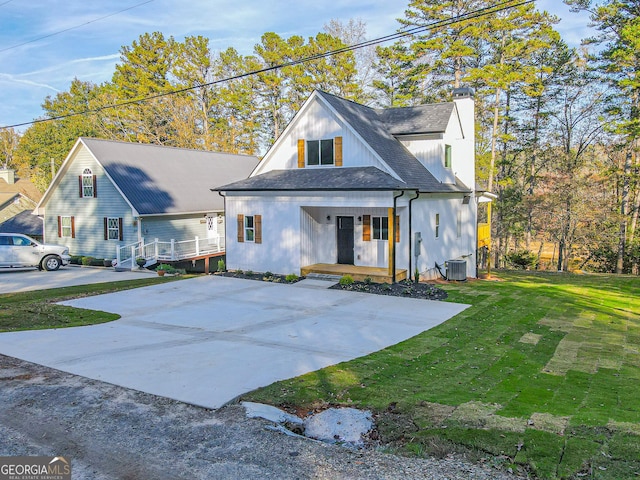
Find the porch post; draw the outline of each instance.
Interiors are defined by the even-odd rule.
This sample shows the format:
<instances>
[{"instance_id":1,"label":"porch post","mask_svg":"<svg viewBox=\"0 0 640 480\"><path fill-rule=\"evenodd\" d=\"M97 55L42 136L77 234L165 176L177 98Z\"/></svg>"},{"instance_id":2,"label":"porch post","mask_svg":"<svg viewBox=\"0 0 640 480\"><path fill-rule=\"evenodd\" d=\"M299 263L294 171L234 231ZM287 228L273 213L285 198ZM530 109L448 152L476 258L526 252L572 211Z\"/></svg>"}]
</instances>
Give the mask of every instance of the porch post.
<instances>
[{"instance_id":1,"label":"porch post","mask_svg":"<svg viewBox=\"0 0 640 480\"><path fill-rule=\"evenodd\" d=\"M175 239L171 239L171 260L175 260Z\"/></svg>"},{"instance_id":2,"label":"porch post","mask_svg":"<svg viewBox=\"0 0 640 480\"><path fill-rule=\"evenodd\" d=\"M196 256L198 256L200 255L199 238L198 236L195 236L195 242Z\"/></svg>"}]
</instances>

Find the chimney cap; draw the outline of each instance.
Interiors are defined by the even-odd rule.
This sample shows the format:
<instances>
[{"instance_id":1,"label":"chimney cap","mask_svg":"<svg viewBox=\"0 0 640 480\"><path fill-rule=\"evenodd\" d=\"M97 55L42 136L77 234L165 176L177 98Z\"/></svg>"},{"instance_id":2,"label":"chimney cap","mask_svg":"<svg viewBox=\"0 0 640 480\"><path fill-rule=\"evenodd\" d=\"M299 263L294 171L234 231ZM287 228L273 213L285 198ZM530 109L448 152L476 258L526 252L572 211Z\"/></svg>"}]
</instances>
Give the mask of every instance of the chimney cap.
<instances>
[{"instance_id":1,"label":"chimney cap","mask_svg":"<svg viewBox=\"0 0 640 480\"><path fill-rule=\"evenodd\" d=\"M459 98L473 98L474 96L474 92L472 88L468 87L462 87L460 88L455 88L453 91L453 97L454 99Z\"/></svg>"}]
</instances>

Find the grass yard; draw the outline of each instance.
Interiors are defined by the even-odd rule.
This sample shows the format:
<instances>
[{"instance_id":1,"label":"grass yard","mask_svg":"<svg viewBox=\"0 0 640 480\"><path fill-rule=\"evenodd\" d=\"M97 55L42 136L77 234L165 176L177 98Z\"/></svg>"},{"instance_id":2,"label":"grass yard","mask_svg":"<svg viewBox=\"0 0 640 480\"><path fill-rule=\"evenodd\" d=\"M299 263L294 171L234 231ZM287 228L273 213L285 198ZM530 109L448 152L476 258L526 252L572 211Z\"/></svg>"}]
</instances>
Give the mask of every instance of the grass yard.
<instances>
[{"instance_id":1,"label":"grass yard","mask_svg":"<svg viewBox=\"0 0 640 480\"><path fill-rule=\"evenodd\" d=\"M266 387L244 396L246 400L268 403L302 412L331 405L346 405L375 411L381 444L408 454L445 456L452 451L526 472L541 478L579 478L612 479L640 478L640 277L499 272L501 281L479 281L446 285L449 301L472 304L469 309L445 323L404 342L374 354Z\"/></svg>"},{"instance_id":2,"label":"grass yard","mask_svg":"<svg viewBox=\"0 0 640 480\"><path fill-rule=\"evenodd\" d=\"M18 293L0 294L0 332L82 326L103 323L118 319L120 315L97 311L69 307L55 304L57 302L88 296L101 294L141 287L188 277L152 277L145 279L102 283Z\"/></svg>"}]
</instances>

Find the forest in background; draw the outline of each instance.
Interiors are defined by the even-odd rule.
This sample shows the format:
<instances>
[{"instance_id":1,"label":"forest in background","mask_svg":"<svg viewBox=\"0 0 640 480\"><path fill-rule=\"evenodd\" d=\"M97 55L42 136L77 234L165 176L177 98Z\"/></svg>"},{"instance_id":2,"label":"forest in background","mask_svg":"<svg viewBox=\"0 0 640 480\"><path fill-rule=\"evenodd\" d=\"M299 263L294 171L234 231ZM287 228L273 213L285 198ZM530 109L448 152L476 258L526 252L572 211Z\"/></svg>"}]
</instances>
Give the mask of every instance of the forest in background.
<instances>
[{"instance_id":1,"label":"forest in background","mask_svg":"<svg viewBox=\"0 0 640 480\"><path fill-rule=\"evenodd\" d=\"M264 33L251 55L242 55L232 47L213 52L206 37L192 36L180 41L159 32L145 33L122 49L111 80L98 85L75 78L67 91L43 99L44 116L21 133L9 128L0 129L0 168L14 168L22 178L30 178L43 192L79 136L83 136L235 153L264 154L313 90L318 89L373 107L409 106L450 100L453 87L472 87L475 93L477 122L477 176L480 187L498 195L492 207L493 240L491 257L494 267L515 266L640 274L640 163L638 138L640 131L640 3L635 0L565 0L573 9L589 11L598 35L584 40L581 48L569 48L554 27L559 19L536 9L534 3L508 2L512 8L494 8L496 4L481 0L411 0L400 20L400 31L413 32L390 44L350 49L345 47L366 41L366 25L358 20L333 20L314 37L282 37L272 32ZM342 53L326 56L322 54L343 49Z\"/></svg>"}]
</instances>

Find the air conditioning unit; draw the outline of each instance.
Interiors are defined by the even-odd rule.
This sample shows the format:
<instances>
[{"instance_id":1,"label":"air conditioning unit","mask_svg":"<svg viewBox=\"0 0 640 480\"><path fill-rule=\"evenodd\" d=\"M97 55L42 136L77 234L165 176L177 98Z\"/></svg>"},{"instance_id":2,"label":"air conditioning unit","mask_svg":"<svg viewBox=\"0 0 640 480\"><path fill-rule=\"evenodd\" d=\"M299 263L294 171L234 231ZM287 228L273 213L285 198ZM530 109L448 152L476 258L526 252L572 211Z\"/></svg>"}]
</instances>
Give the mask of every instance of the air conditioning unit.
<instances>
[{"instance_id":1,"label":"air conditioning unit","mask_svg":"<svg viewBox=\"0 0 640 480\"><path fill-rule=\"evenodd\" d=\"M462 281L466 280L467 276L466 277L467 269L467 264L466 260L448 260L447 263L447 280L454 281Z\"/></svg>"}]
</instances>

